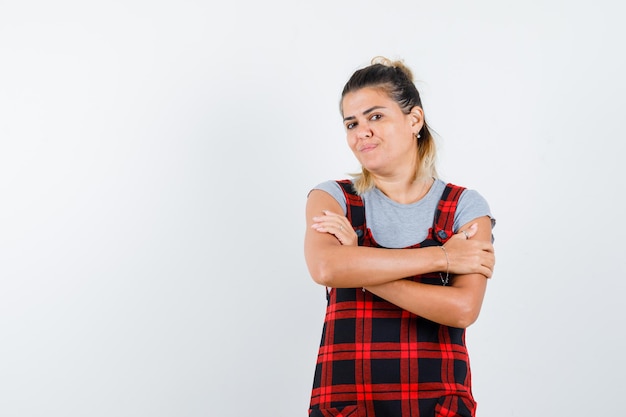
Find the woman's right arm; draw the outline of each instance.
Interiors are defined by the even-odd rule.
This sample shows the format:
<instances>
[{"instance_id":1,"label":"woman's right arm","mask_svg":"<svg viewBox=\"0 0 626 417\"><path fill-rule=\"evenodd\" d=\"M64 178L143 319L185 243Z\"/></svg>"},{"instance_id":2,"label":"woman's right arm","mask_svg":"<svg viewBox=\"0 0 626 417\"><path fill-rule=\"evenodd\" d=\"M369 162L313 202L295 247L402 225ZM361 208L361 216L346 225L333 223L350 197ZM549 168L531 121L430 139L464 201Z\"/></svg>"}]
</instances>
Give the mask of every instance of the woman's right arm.
<instances>
[{"instance_id":1,"label":"woman's right arm","mask_svg":"<svg viewBox=\"0 0 626 417\"><path fill-rule=\"evenodd\" d=\"M449 273L479 273L490 278L495 261L492 245L487 242L467 240L463 234L454 235L446 244L447 260L444 251L439 247L430 247L414 249L388 249L356 246L356 234L347 221L340 204L329 194L320 190L312 190L307 200L306 211L307 228L305 235L305 258L310 273L314 281L321 285L337 288L351 288L382 284L415 275L446 270L449 261Z\"/></svg>"}]
</instances>

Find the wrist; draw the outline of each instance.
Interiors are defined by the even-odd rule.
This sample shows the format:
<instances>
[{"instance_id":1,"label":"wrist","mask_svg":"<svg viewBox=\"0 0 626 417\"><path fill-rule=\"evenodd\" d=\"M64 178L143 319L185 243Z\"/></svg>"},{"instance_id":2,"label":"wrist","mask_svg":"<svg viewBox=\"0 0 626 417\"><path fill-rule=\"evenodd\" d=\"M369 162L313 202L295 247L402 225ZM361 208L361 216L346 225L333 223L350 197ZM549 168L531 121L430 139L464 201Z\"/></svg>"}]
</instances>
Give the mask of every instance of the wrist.
<instances>
[{"instance_id":1,"label":"wrist","mask_svg":"<svg viewBox=\"0 0 626 417\"><path fill-rule=\"evenodd\" d=\"M428 272L435 272L446 271L448 264L448 260L444 251L441 246L433 246L426 248L430 250L428 255L430 262L430 266Z\"/></svg>"},{"instance_id":2,"label":"wrist","mask_svg":"<svg viewBox=\"0 0 626 417\"><path fill-rule=\"evenodd\" d=\"M447 250L444 245L439 246L439 247L442 251L444 254L446 263L445 272L445 278L441 271L440 274L439 272L442 282L442 283L445 287L449 282L449 275L450 265Z\"/></svg>"}]
</instances>

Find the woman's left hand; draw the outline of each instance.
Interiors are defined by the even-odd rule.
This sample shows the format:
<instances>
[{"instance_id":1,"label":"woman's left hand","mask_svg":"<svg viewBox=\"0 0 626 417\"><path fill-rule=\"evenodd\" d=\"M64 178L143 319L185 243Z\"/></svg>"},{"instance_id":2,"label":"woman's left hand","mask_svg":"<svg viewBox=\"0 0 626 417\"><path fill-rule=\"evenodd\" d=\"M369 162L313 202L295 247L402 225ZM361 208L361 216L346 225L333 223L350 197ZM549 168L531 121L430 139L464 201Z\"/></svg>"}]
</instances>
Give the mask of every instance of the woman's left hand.
<instances>
[{"instance_id":1,"label":"woman's left hand","mask_svg":"<svg viewBox=\"0 0 626 417\"><path fill-rule=\"evenodd\" d=\"M343 246L358 246L358 238L347 217L327 210L323 210L323 215L319 216L313 217L313 224L310 226L315 230L321 233L328 233L335 236Z\"/></svg>"}]
</instances>

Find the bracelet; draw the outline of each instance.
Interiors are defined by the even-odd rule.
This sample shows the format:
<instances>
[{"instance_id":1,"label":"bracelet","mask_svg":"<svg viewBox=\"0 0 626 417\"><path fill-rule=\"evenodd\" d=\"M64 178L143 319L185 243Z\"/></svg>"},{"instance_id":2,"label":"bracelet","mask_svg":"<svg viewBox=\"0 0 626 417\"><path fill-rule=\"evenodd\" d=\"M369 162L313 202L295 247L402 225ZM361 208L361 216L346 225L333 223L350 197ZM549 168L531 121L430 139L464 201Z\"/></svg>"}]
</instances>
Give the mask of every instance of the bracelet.
<instances>
[{"instance_id":1,"label":"bracelet","mask_svg":"<svg viewBox=\"0 0 626 417\"><path fill-rule=\"evenodd\" d=\"M445 246L441 245L440 247L443 251L445 255L447 264L445 278L444 277L441 272L439 273L442 283L443 286L447 285L449 281L449 265L450 267L447 251L445 248Z\"/></svg>"}]
</instances>

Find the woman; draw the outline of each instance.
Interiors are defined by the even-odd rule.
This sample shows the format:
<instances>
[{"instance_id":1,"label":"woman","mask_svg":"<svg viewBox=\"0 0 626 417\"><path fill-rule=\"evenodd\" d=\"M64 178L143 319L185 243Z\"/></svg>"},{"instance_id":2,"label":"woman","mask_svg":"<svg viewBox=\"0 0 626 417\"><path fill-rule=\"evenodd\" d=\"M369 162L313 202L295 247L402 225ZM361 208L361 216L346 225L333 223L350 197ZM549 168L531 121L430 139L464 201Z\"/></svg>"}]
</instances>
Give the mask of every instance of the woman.
<instances>
[{"instance_id":1,"label":"woman","mask_svg":"<svg viewBox=\"0 0 626 417\"><path fill-rule=\"evenodd\" d=\"M477 319L485 292L487 279L491 277L495 261L492 243L492 218L487 203L477 192L446 183L437 178L435 166L435 144L425 120L419 94L413 82L411 72L403 63L375 57L371 65L355 72L344 87L340 107L350 148L362 166L362 172L351 180L327 181L314 188L308 196L306 211L308 228L305 237L305 255L308 268L314 281L327 287L328 303L313 385L309 415L313 417L325 416L384 417L407 416L474 416L476 405L472 395L469 363L465 342L465 329Z\"/></svg>"}]
</instances>

